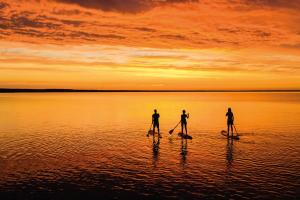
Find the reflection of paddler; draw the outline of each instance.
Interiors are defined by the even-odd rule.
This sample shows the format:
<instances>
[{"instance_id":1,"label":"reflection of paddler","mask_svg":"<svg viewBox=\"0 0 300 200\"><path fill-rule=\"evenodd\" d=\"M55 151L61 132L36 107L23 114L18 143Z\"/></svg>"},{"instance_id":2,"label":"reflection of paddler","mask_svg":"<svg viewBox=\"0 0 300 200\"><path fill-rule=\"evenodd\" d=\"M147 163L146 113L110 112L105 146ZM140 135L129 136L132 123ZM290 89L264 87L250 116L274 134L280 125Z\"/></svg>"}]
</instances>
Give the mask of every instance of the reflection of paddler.
<instances>
[{"instance_id":1,"label":"reflection of paddler","mask_svg":"<svg viewBox=\"0 0 300 200\"><path fill-rule=\"evenodd\" d=\"M229 164L230 163L233 161L233 140L227 140L227 147L226 158Z\"/></svg>"},{"instance_id":2,"label":"reflection of paddler","mask_svg":"<svg viewBox=\"0 0 300 200\"><path fill-rule=\"evenodd\" d=\"M185 156L187 153L187 140L186 140L182 138L181 143L181 155Z\"/></svg>"},{"instance_id":3,"label":"reflection of paddler","mask_svg":"<svg viewBox=\"0 0 300 200\"><path fill-rule=\"evenodd\" d=\"M154 153L158 153L160 141L160 140L159 136L156 142L155 140L155 137L153 137L153 151Z\"/></svg>"},{"instance_id":4,"label":"reflection of paddler","mask_svg":"<svg viewBox=\"0 0 300 200\"><path fill-rule=\"evenodd\" d=\"M153 135L153 142L152 146L153 156L153 162L155 168L158 160L159 154L159 153L160 137L157 138L157 141Z\"/></svg>"}]
</instances>

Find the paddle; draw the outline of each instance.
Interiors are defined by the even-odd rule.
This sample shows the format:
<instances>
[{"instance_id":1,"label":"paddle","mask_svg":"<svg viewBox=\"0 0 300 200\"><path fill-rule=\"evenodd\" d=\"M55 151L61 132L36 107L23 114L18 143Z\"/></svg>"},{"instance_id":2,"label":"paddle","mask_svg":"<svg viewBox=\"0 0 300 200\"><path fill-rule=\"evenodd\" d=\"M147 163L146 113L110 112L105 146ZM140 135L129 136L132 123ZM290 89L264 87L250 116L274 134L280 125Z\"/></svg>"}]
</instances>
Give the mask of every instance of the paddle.
<instances>
[{"instance_id":1,"label":"paddle","mask_svg":"<svg viewBox=\"0 0 300 200\"><path fill-rule=\"evenodd\" d=\"M179 121L177 125L171 130L170 129L169 134L172 134L177 127L180 123L182 121Z\"/></svg>"},{"instance_id":2,"label":"paddle","mask_svg":"<svg viewBox=\"0 0 300 200\"><path fill-rule=\"evenodd\" d=\"M151 130L153 123L154 122L152 122L148 131L147 136L148 137L149 137L149 133L150 134L152 130Z\"/></svg>"},{"instance_id":3,"label":"paddle","mask_svg":"<svg viewBox=\"0 0 300 200\"><path fill-rule=\"evenodd\" d=\"M233 124L235 131L237 135L238 137L239 135L236 128L234 124Z\"/></svg>"}]
</instances>

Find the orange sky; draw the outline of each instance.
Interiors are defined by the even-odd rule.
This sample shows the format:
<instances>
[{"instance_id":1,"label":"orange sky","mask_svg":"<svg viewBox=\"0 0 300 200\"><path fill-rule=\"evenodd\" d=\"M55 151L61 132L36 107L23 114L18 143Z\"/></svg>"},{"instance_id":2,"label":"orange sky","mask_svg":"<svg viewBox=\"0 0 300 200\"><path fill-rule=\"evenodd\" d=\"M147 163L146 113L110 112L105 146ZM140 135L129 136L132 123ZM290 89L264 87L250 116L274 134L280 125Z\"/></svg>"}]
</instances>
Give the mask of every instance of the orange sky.
<instances>
[{"instance_id":1,"label":"orange sky","mask_svg":"<svg viewBox=\"0 0 300 200\"><path fill-rule=\"evenodd\" d=\"M300 0L289 1L281 0L129 0L0 0L0 88L63 88L86 89L300 89Z\"/></svg>"}]
</instances>

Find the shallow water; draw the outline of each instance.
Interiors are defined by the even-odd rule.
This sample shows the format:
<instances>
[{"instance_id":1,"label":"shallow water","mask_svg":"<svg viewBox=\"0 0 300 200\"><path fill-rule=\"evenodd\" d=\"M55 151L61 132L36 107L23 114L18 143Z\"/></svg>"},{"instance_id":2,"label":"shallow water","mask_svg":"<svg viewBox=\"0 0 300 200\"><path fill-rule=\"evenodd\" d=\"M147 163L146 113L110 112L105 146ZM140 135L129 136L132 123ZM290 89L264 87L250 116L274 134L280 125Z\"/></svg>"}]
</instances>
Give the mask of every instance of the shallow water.
<instances>
[{"instance_id":1,"label":"shallow water","mask_svg":"<svg viewBox=\"0 0 300 200\"><path fill-rule=\"evenodd\" d=\"M300 93L35 93L0 94L0 197L7 199L57 199L98 197L102 199L189 199L300 199ZM226 128L225 114L228 106L232 107L236 120L236 127L241 136L239 141L226 140L219 132ZM193 140L183 140L177 137L178 129L171 136L167 133L180 119L180 115L183 108L191 114L188 123L189 133L193 136ZM159 139L145 136L151 123L151 116L154 108L157 108L161 116L160 123L163 138Z\"/></svg>"}]
</instances>

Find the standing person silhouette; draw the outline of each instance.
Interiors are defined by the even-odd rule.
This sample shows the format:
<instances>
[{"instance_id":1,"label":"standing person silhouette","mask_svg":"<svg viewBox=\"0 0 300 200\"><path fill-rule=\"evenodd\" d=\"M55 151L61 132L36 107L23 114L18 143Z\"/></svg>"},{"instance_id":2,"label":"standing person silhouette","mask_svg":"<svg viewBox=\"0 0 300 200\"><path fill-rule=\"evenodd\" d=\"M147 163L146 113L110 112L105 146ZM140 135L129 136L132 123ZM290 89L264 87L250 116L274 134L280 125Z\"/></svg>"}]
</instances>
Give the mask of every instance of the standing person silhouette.
<instances>
[{"instance_id":1,"label":"standing person silhouette","mask_svg":"<svg viewBox=\"0 0 300 200\"><path fill-rule=\"evenodd\" d=\"M187 132L187 120L189 117L189 112L187 115L185 110L182 111L181 120L181 131L183 135L183 129L185 129L186 135L187 136L188 135Z\"/></svg>"},{"instance_id":2,"label":"standing person silhouette","mask_svg":"<svg viewBox=\"0 0 300 200\"><path fill-rule=\"evenodd\" d=\"M227 120L227 135L229 138L230 128L231 130L231 135L233 138L233 131L234 117L233 113L231 109L232 108L228 108L228 110L226 114Z\"/></svg>"},{"instance_id":3,"label":"standing person silhouette","mask_svg":"<svg viewBox=\"0 0 300 200\"><path fill-rule=\"evenodd\" d=\"M160 118L159 112L158 114L156 109L154 109L154 114L152 116L153 132L153 136L155 133L155 127L157 127L158 133L160 136L159 121L159 116Z\"/></svg>"}]
</instances>

